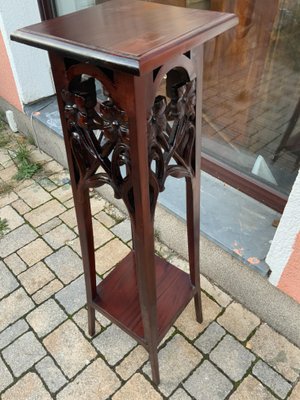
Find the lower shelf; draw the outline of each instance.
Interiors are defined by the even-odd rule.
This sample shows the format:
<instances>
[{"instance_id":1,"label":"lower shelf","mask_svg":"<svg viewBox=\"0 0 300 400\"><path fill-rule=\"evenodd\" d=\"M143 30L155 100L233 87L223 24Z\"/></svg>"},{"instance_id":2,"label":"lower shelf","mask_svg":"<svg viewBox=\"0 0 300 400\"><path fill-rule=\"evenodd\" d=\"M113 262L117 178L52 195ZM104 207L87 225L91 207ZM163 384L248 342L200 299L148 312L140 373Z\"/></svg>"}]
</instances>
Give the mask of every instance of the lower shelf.
<instances>
[{"instance_id":1,"label":"lower shelf","mask_svg":"<svg viewBox=\"0 0 300 400\"><path fill-rule=\"evenodd\" d=\"M145 345L143 324L139 302L139 296L137 286L135 270L134 252L132 251L121 261L117 264L113 270L97 287L97 295L92 304L93 307L101 312L139 342ZM158 334L158 344L163 338L169 329L192 298L196 292L194 287L191 283L189 275L179 269L161 258L155 256L156 276L157 306Z\"/></svg>"}]
</instances>

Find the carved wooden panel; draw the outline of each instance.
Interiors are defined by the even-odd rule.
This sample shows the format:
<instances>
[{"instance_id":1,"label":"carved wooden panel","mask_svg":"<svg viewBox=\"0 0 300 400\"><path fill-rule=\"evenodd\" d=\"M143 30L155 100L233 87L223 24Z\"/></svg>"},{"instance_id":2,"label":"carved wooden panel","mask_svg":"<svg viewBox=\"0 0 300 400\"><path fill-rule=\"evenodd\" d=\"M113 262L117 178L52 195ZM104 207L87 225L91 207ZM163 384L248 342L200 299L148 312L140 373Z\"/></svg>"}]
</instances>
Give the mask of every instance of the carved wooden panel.
<instances>
[{"instance_id":1,"label":"carved wooden panel","mask_svg":"<svg viewBox=\"0 0 300 400\"><path fill-rule=\"evenodd\" d=\"M113 188L115 197L123 199L131 215L134 215L134 209L133 188L131 176L130 147L130 136L126 112L118 107L108 91L103 87L104 98L97 98L95 79L99 72L96 67L88 66L88 73L93 72L93 76L79 72L81 67L77 65L71 67L78 75L72 71L69 87L61 92L65 107L65 116L68 128L70 145L75 163L76 172L77 194L80 199L80 191L89 188L95 188L107 183ZM148 143L150 199L151 211L153 216L159 192L164 190L165 181L169 175L177 178L194 176L195 113L196 95L196 80L173 81L170 73L169 80L168 97L160 95L156 96L147 121Z\"/></svg>"}]
</instances>

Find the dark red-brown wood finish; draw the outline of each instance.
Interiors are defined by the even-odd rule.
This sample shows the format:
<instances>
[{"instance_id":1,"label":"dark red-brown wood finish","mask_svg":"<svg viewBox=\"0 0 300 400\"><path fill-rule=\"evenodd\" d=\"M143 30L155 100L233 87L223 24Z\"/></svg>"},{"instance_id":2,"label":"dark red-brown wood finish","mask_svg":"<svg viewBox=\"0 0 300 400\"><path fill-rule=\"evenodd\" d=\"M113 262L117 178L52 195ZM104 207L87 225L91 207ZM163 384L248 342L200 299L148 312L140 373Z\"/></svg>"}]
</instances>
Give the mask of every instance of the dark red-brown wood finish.
<instances>
[{"instance_id":1,"label":"dark red-brown wood finish","mask_svg":"<svg viewBox=\"0 0 300 400\"><path fill-rule=\"evenodd\" d=\"M81 244L87 296L89 332L93 336L95 329L95 310L100 311L143 345L149 353L153 379L158 385L159 377L157 347L163 337L190 300L194 297L197 322L202 322L202 313L200 292L199 249L200 176L203 43L238 23L235 15L186 9L139 1L115 0L95 7L18 30L11 39L48 50L52 68L63 129ZM133 251L97 286L96 281L92 218L88 189L110 184L117 198L121 198L126 205L131 219ZM168 176L186 179L187 225L190 275L154 255L154 217L157 198ZM160 86L166 77L166 96L158 94ZM95 81L100 81L104 92L98 97Z\"/></svg>"}]
</instances>

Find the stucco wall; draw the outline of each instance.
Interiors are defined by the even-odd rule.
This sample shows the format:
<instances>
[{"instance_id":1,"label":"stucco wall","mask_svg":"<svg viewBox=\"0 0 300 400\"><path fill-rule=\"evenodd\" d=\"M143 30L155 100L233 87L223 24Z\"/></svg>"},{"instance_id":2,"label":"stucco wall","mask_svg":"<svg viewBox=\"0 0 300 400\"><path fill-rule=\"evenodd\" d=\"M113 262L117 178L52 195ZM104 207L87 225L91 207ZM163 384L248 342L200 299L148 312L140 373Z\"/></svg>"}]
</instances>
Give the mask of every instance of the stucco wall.
<instances>
[{"instance_id":1,"label":"stucco wall","mask_svg":"<svg viewBox=\"0 0 300 400\"><path fill-rule=\"evenodd\" d=\"M299 258L300 248L300 171L293 187L279 225L273 240L268 254L266 260L272 271L269 281L274 285L279 287L291 296L295 298L295 291L298 292L298 300L300 303L300 260Z\"/></svg>"},{"instance_id":2,"label":"stucco wall","mask_svg":"<svg viewBox=\"0 0 300 400\"><path fill-rule=\"evenodd\" d=\"M281 277L278 284L278 288L288 294L292 297L300 304L300 232L299 232L294 243L293 250L287 264L284 269Z\"/></svg>"},{"instance_id":3,"label":"stucco wall","mask_svg":"<svg viewBox=\"0 0 300 400\"><path fill-rule=\"evenodd\" d=\"M0 27L3 37L11 67L15 80L21 102L25 104L35 101L40 98L52 95L54 92L51 78L49 60L46 52L38 49L32 48L28 46L10 41L10 34L17 29L29 25L40 22L38 6L36 0L28 0L24 1L16 0L0 0Z\"/></svg>"},{"instance_id":4,"label":"stucco wall","mask_svg":"<svg viewBox=\"0 0 300 400\"><path fill-rule=\"evenodd\" d=\"M16 85L12 71L8 56L7 54L5 45L1 31L0 32L0 72L1 70L0 77L0 97L3 97L7 101L16 107L17 109L22 110L22 106L19 97Z\"/></svg>"}]
</instances>

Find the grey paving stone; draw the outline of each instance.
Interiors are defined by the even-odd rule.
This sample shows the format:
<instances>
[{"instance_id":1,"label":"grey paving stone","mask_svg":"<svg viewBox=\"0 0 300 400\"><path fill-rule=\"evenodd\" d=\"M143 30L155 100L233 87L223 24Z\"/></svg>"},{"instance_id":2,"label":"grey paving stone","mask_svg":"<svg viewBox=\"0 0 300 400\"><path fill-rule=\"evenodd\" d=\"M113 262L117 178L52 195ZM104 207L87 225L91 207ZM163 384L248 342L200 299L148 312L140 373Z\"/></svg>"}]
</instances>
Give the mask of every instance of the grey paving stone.
<instances>
[{"instance_id":1,"label":"grey paving stone","mask_svg":"<svg viewBox=\"0 0 300 400\"><path fill-rule=\"evenodd\" d=\"M18 377L30 368L46 354L45 350L38 340L36 338L32 332L28 332L23 335L10 345L4 349L2 353L5 360L12 370L15 376Z\"/></svg>"},{"instance_id":2,"label":"grey paving stone","mask_svg":"<svg viewBox=\"0 0 300 400\"><path fill-rule=\"evenodd\" d=\"M36 292L32 297L32 299L36 302L34 303L40 304L46 300L61 289L63 285L58 279L54 279L41 289Z\"/></svg>"},{"instance_id":3,"label":"grey paving stone","mask_svg":"<svg viewBox=\"0 0 300 400\"><path fill-rule=\"evenodd\" d=\"M108 228L110 228L117 222L102 210L101 212L95 215L95 218L101 223Z\"/></svg>"},{"instance_id":4,"label":"grey paving stone","mask_svg":"<svg viewBox=\"0 0 300 400\"><path fill-rule=\"evenodd\" d=\"M69 209L59 216L60 219L66 224L70 227L73 228L77 225L76 215L74 207L70 209Z\"/></svg>"},{"instance_id":5,"label":"grey paving stone","mask_svg":"<svg viewBox=\"0 0 300 400\"><path fill-rule=\"evenodd\" d=\"M31 208L35 208L48 201L51 199L51 195L46 191L39 185L39 184L35 183L34 184L27 187L19 191L18 194Z\"/></svg>"},{"instance_id":6,"label":"grey paving stone","mask_svg":"<svg viewBox=\"0 0 300 400\"><path fill-rule=\"evenodd\" d=\"M1 196L0 201L0 207L2 207L13 202L14 201L18 199L18 197L14 192L10 192Z\"/></svg>"},{"instance_id":7,"label":"grey paving stone","mask_svg":"<svg viewBox=\"0 0 300 400\"><path fill-rule=\"evenodd\" d=\"M97 220L93 218L93 222L92 220L93 225L94 245L95 249L97 249L102 246L109 241L114 238L114 236L110 230L105 227Z\"/></svg>"},{"instance_id":8,"label":"grey paving stone","mask_svg":"<svg viewBox=\"0 0 300 400\"><path fill-rule=\"evenodd\" d=\"M25 224L11 232L7 234L1 239L0 244L0 257L4 258L16 251L22 247L29 243L37 237L36 232L28 225Z\"/></svg>"},{"instance_id":9,"label":"grey paving stone","mask_svg":"<svg viewBox=\"0 0 300 400\"><path fill-rule=\"evenodd\" d=\"M39 262L19 275L18 278L28 293L32 294L43 287L55 278L55 275L50 270L43 262Z\"/></svg>"},{"instance_id":10,"label":"grey paving stone","mask_svg":"<svg viewBox=\"0 0 300 400\"><path fill-rule=\"evenodd\" d=\"M148 352L140 345L139 345L133 349L121 362L116 368L116 372L120 375L122 379L127 380L148 360L149 356Z\"/></svg>"},{"instance_id":11,"label":"grey paving stone","mask_svg":"<svg viewBox=\"0 0 300 400\"><path fill-rule=\"evenodd\" d=\"M231 335L226 335L213 351L210 354L210 359L229 376L232 380L237 381L241 380L255 359L255 356L244 347L235 339Z\"/></svg>"},{"instance_id":12,"label":"grey paving stone","mask_svg":"<svg viewBox=\"0 0 300 400\"><path fill-rule=\"evenodd\" d=\"M103 275L104 274L113 267L127 255L131 250L121 241L117 238L114 239L107 243L103 246L98 249L95 253L96 265L96 270L99 275Z\"/></svg>"},{"instance_id":13,"label":"grey paving stone","mask_svg":"<svg viewBox=\"0 0 300 400\"><path fill-rule=\"evenodd\" d=\"M14 209L21 215L22 215L30 211L31 209L23 200L19 199L17 200L11 204Z\"/></svg>"},{"instance_id":14,"label":"grey paving stone","mask_svg":"<svg viewBox=\"0 0 300 400\"><path fill-rule=\"evenodd\" d=\"M71 186L70 184L66 184L52 191L51 195L55 197L64 204L65 204L66 201L72 198L72 191Z\"/></svg>"},{"instance_id":15,"label":"grey paving stone","mask_svg":"<svg viewBox=\"0 0 300 400\"><path fill-rule=\"evenodd\" d=\"M197 400L224 400L233 388L232 384L227 377L226 377L213 366L209 361L205 360L193 373L187 380L183 385L186 390Z\"/></svg>"},{"instance_id":16,"label":"grey paving stone","mask_svg":"<svg viewBox=\"0 0 300 400\"><path fill-rule=\"evenodd\" d=\"M57 188L57 185L48 178L42 178L37 181L44 189L45 189L49 192L50 192Z\"/></svg>"},{"instance_id":17,"label":"grey paving stone","mask_svg":"<svg viewBox=\"0 0 300 400\"><path fill-rule=\"evenodd\" d=\"M45 241L40 238L38 238L20 249L18 252L18 254L28 266L30 266L34 265L46 257L50 255L53 251L46 243Z\"/></svg>"},{"instance_id":18,"label":"grey paving stone","mask_svg":"<svg viewBox=\"0 0 300 400\"><path fill-rule=\"evenodd\" d=\"M202 289L208 293L209 295L213 297L215 301L223 307L227 307L233 299L224 292L217 286L209 281L207 278L202 275L201 275L200 279L201 281L201 285Z\"/></svg>"},{"instance_id":19,"label":"grey paving stone","mask_svg":"<svg viewBox=\"0 0 300 400\"><path fill-rule=\"evenodd\" d=\"M82 262L78 255L72 250L68 247L64 246L56 252L51 255L45 259L46 263L53 272L55 272L59 279L63 280L63 283L67 284L73 280L83 272L83 267Z\"/></svg>"},{"instance_id":20,"label":"grey paving stone","mask_svg":"<svg viewBox=\"0 0 300 400\"><path fill-rule=\"evenodd\" d=\"M5 328L17 320L33 308L34 308L34 304L30 298L25 292L23 288L19 288L12 293L7 297L3 299L0 303L0 332Z\"/></svg>"},{"instance_id":21,"label":"grey paving stone","mask_svg":"<svg viewBox=\"0 0 300 400\"><path fill-rule=\"evenodd\" d=\"M71 183L70 182L70 178L69 173L65 171L61 171L61 172L56 173L52 175L49 178L58 186L60 186Z\"/></svg>"},{"instance_id":22,"label":"grey paving stone","mask_svg":"<svg viewBox=\"0 0 300 400\"><path fill-rule=\"evenodd\" d=\"M140 400L144 399L151 400L162 400L162 397L145 378L141 373L137 373L123 386L118 391L112 398L112 400Z\"/></svg>"},{"instance_id":23,"label":"grey paving stone","mask_svg":"<svg viewBox=\"0 0 300 400\"><path fill-rule=\"evenodd\" d=\"M237 338L242 341L246 340L247 338L260 323L260 319L255 315L249 311L240 304L235 302L233 302L227 307L225 311L218 319L218 323L222 325L227 331Z\"/></svg>"},{"instance_id":24,"label":"grey paving stone","mask_svg":"<svg viewBox=\"0 0 300 400\"><path fill-rule=\"evenodd\" d=\"M130 240L131 240L131 225L129 220L127 219L126 219L113 227L111 230L115 235L119 237L122 241L127 242Z\"/></svg>"},{"instance_id":25,"label":"grey paving stone","mask_svg":"<svg viewBox=\"0 0 300 400\"><path fill-rule=\"evenodd\" d=\"M204 333L194 342L195 346L200 349L199 350L205 354L208 354L216 345L226 333L226 332L220 325L215 322L212 322L208 327Z\"/></svg>"},{"instance_id":26,"label":"grey paving stone","mask_svg":"<svg viewBox=\"0 0 300 400\"><path fill-rule=\"evenodd\" d=\"M8 223L8 226L9 230L12 230L18 227L24 223L25 222L23 218L9 205L6 206L0 209L0 219L6 219Z\"/></svg>"},{"instance_id":27,"label":"grey paving stone","mask_svg":"<svg viewBox=\"0 0 300 400\"><path fill-rule=\"evenodd\" d=\"M253 368L252 372L258 379L272 390L276 394L281 398L285 400L285 398L292 387L286 380L271 368L267 364L260 360L259 360Z\"/></svg>"},{"instance_id":28,"label":"grey paving stone","mask_svg":"<svg viewBox=\"0 0 300 400\"><path fill-rule=\"evenodd\" d=\"M24 272L27 268L26 264L23 261L16 253L11 254L11 255L4 259L4 261L9 268L13 273L13 274L17 276L18 275L22 272Z\"/></svg>"},{"instance_id":29,"label":"grey paving stone","mask_svg":"<svg viewBox=\"0 0 300 400\"><path fill-rule=\"evenodd\" d=\"M43 337L50 332L66 319L67 319L67 315L64 312L53 299L50 299L32 311L26 318L27 322L28 322L39 337Z\"/></svg>"},{"instance_id":30,"label":"grey paving stone","mask_svg":"<svg viewBox=\"0 0 300 400\"><path fill-rule=\"evenodd\" d=\"M234 393L230 396L230 400L276 400L276 398L268 391L266 387L261 384L257 379L250 375L249 374L242 382Z\"/></svg>"},{"instance_id":31,"label":"grey paving stone","mask_svg":"<svg viewBox=\"0 0 300 400\"><path fill-rule=\"evenodd\" d=\"M50 231L42 237L48 242L48 243L52 248L57 249L63 246L69 241L75 238L76 234L69 228L64 224L62 224Z\"/></svg>"},{"instance_id":32,"label":"grey paving stone","mask_svg":"<svg viewBox=\"0 0 300 400\"><path fill-rule=\"evenodd\" d=\"M51 200L48 202L43 204L37 208L36 208L28 213L25 214L24 217L32 226L36 227L43 224L49 220L57 216L65 211L65 207L60 203L56 200Z\"/></svg>"},{"instance_id":33,"label":"grey paving stone","mask_svg":"<svg viewBox=\"0 0 300 400\"><path fill-rule=\"evenodd\" d=\"M0 177L3 181L8 182L10 181L17 172L17 166L16 168L15 164L13 164L7 168L3 169L0 173Z\"/></svg>"},{"instance_id":34,"label":"grey paving stone","mask_svg":"<svg viewBox=\"0 0 300 400\"><path fill-rule=\"evenodd\" d=\"M75 314L74 314L72 318L73 320L80 329L84 332L86 336L90 337L88 330L88 313L86 308L83 308L80 310ZM96 334L100 333L101 329L101 325L99 323L97 319L95 321L95 334ZM97 318L98 314L100 313L97 313L96 316Z\"/></svg>"},{"instance_id":35,"label":"grey paving stone","mask_svg":"<svg viewBox=\"0 0 300 400\"><path fill-rule=\"evenodd\" d=\"M43 166L44 170L50 173L55 174L53 173L58 173L62 171L63 171L63 169L62 165L57 162L56 161L51 159L51 161L50 161Z\"/></svg>"},{"instance_id":36,"label":"grey paving stone","mask_svg":"<svg viewBox=\"0 0 300 400\"><path fill-rule=\"evenodd\" d=\"M24 319L21 319L16 322L12 325L4 330L0 335L0 349L2 349L8 345L13 341L24 333L30 328Z\"/></svg>"},{"instance_id":37,"label":"grey paving stone","mask_svg":"<svg viewBox=\"0 0 300 400\"><path fill-rule=\"evenodd\" d=\"M160 390L167 398L179 385L200 362L202 359L201 353L194 348L188 341L184 339L181 335L177 334L167 343L167 345L160 350L158 355L159 361L161 382L159 386ZM142 370L150 377L151 373L150 363L148 362Z\"/></svg>"},{"instance_id":38,"label":"grey paving stone","mask_svg":"<svg viewBox=\"0 0 300 400\"><path fill-rule=\"evenodd\" d=\"M201 332L205 330L208 325L214 320L221 311L221 307L202 292L203 319L203 323L199 324L196 319L194 303L192 300L185 309L175 322L174 324L178 330L182 332L185 336L192 340L196 338Z\"/></svg>"},{"instance_id":39,"label":"grey paving stone","mask_svg":"<svg viewBox=\"0 0 300 400\"><path fill-rule=\"evenodd\" d=\"M19 286L19 284L13 275L9 270L4 264L4 263L0 261L0 299L10 293Z\"/></svg>"},{"instance_id":40,"label":"grey paving stone","mask_svg":"<svg viewBox=\"0 0 300 400\"><path fill-rule=\"evenodd\" d=\"M8 386L13 382L13 378L11 374L5 365L1 358L0 359L0 393Z\"/></svg>"},{"instance_id":41,"label":"grey paving stone","mask_svg":"<svg viewBox=\"0 0 300 400\"><path fill-rule=\"evenodd\" d=\"M81 373L57 395L57 400L73 400L77 399L92 400L106 400L118 389L121 383L113 371L107 366L103 360L98 358Z\"/></svg>"},{"instance_id":42,"label":"grey paving stone","mask_svg":"<svg viewBox=\"0 0 300 400\"><path fill-rule=\"evenodd\" d=\"M267 324L263 324L258 329L255 334L247 344L248 349L249 348L267 363L271 366L288 380L294 382L298 379L300 371L300 349L291 343L285 338L270 328Z\"/></svg>"},{"instance_id":43,"label":"grey paving stone","mask_svg":"<svg viewBox=\"0 0 300 400\"><path fill-rule=\"evenodd\" d=\"M28 373L18 381L2 395L2 400L51 400L51 397L43 385L41 379L34 373Z\"/></svg>"},{"instance_id":44,"label":"grey paving stone","mask_svg":"<svg viewBox=\"0 0 300 400\"><path fill-rule=\"evenodd\" d=\"M75 324L72 321L68 320L47 336L43 341L44 345L68 378L72 378L85 366L90 363L91 360L96 357L97 354L94 348L86 339Z\"/></svg>"},{"instance_id":45,"label":"grey paving stone","mask_svg":"<svg viewBox=\"0 0 300 400\"><path fill-rule=\"evenodd\" d=\"M86 304L86 294L85 289L84 276L82 275L74 281L65 287L57 293L56 293L55 297L60 304L64 307L69 314L73 314Z\"/></svg>"},{"instance_id":46,"label":"grey paving stone","mask_svg":"<svg viewBox=\"0 0 300 400\"><path fill-rule=\"evenodd\" d=\"M170 400L190 400L192 399L187 393L184 389L180 388L170 397Z\"/></svg>"},{"instance_id":47,"label":"grey paving stone","mask_svg":"<svg viewBox=\"0 0 300 400\"><path fill-rule=\"evenodd\" d=\"M57 217L54 218L47 222L42 225L41 225L37 228L36 229L40 235L42 235L46 234L46 233L60 225L63 222Z\"/></svg>"},{"instance_id":48,"label":"grey paving stone","mask_svg":"<svg viewBox=\"0 0 300 400\"><path fill-rule=\"evenodd\" d=\"M292 392L290 398L289 396L289 400L299 400L300 398L300 381L294 388Z\"/></svg>"},{"instance_id":49,"label":"grey paving stone","mask_svg":"<svg viewBox=\"0 0 300 400\"><path fill-rule=\"evenodd\" d=\"M50 391L50 392L54 393L58 391L61 387L65 385L68 381L65 377L61 371L55 364L52 358L48 356L47 356L38 363L36 365L36 369Z\"/></svg>"},{"instance_id":50,"label":"grey paving stone","mask_svg":"<svg viewBox=\"0 0 300 400\"><path fill-rule=\"evenodd\" d=\"M107 362L111 365L115 365L119 361L136 345L136 341L123 331L115 325L111 325L102 333L97 336L93 341L94 346L98 349L105 358Z\"/></svg>"}]
</instances>

